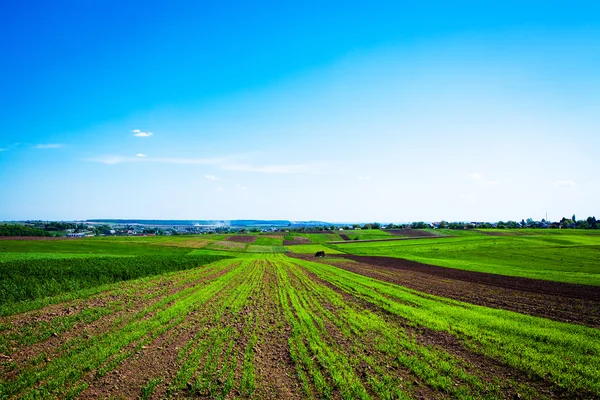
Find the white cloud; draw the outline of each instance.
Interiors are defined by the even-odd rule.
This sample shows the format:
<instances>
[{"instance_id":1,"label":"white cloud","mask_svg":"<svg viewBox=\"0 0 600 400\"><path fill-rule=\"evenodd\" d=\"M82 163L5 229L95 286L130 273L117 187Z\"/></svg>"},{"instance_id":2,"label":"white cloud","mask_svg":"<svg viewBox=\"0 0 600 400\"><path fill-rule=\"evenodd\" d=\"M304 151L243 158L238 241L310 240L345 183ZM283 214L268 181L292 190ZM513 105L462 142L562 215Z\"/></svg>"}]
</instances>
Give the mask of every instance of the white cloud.
<instances>
[{"instance_id":1,"label":"white cloud","mask_svg":"<svg viewBox=\"0 0 600 400\"><path fill-rule=\"evenodd\" d=\"M219 192L221 192L225 190L224 188L220 187L219 186L216 190Z\"/></svg>"},{"instance_id":2,"label":"white cloud","mask_svg":"<svg viewBox=\"0 0 600 400\"><path fill-rule=\"evenodd\" d=\"M240 184L237 184L236 187L236 189L240 191L244 191L248 190L248 187Z\"/></svg>"},{"instance_id":3,"label":"white cloud","mask_svg":"<svg viewBox=\"0 0 600 400\"><path fill-rule=\"evenodd\" d=\"M143 132L138 129L137 129L132 130L132 131L136 137L149 137L153 135L153 133L151 132Z\"/></svg>"},{"instance_id":4,"label":"white cloud","mask_svg":"<svg viewBox=\"0 0 600 400\"><path fill-rule=\"evenodd\" d=\"M468 176L472 179L474 180L481 181L483 179L483 175L479 173L470 173Z\"/></svg>"},{"instance_id":5,"label":"white cloud","mask_svg":"<svg viewBox=\"0 0 600 400\"><path fill-rule=\"evenodd\" d=\"M224 165L222 169L231 171L252 172L271 174L285 174L304 173L309 172L309 165L281 165L259 166L240 164Z\"/></svg>"},{"instance_id":6,"label":"white cloud","mask_svg":"<svg viewBox=\"0 0 600 400\"><path fill-rule=\"evenodd\" d=\"M206 176L205 174L205 178L209 180L216 181L222 179L214 175L207 174Z\"/></svg>"},{"instance_id":7,"label":"white cloud","mask_svg":"<svg viewBox=\"0 0 600 400\"><path fill-rule=\"evenodd\" d=\"M142 153L138 153L137 155L136 153L136 157L148 157L148 156Z\"/></svg>"},{"instance_id":8,"label":"white cloud","mask_svg":"<svg viewBox=\"0 0 600 400\"><path fill-rule=\"evenodd\" d=\"M562 187L574 187L578 186L577 183L571 180L560 180L555 182L555 185Z\"/></svg>"},{"instance_id":9,"label":"white cloud","mask_svg":"<svg viewBox=\"0 0 600 400\"><path fill-rule=\"evenodd\" d=\"M34 147L37 149L55 149L60 148L64 146L63 144L38 144Z\"/></svg>"},{"instance_id":10,"label":"white cloud","mask_svg":"<svg viewBox=\"0 0 600 400\"><path fill-rule=\"evenodd\" d=\"M360 175L357 178L358 180L363 181L370 181L372 178L370 176L366 176Z\"/></svg>"},{"instance_id":11,"label":"white cloud","mask_svg":"<svg viewBox=\"0 0 600 400\"><path fill-rule=\"evenodd\" d=\"M224 163L224 159L220 158L176 158L178 157L168 158L152 157L136 155L135 157L129 157L110 155L106 155L106 156L84 159L84 161L95 162L106 164L111 164L134 163L138 162L157 163L169 164L190 165L212 165Z\"/></svg>"}]
</instances>

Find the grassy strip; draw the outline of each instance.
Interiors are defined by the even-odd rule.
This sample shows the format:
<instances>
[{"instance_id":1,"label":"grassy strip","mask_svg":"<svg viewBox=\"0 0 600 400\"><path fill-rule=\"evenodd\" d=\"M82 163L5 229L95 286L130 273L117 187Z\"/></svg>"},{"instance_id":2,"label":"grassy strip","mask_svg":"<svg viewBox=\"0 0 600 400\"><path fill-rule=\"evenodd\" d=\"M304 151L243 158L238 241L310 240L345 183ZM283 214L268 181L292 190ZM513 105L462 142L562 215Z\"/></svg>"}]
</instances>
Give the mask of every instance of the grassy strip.
<instances>
[{"instance_id":1,"label":"grassy strip","mask_svg":"<svg viewBox=\"0 0 600 400\"><path fill-rule=\"evenodd\" d=\"M234 350L238 343L251 336L244 351L243 370L240 382L240 392L249 396L254 390L253 354L256 337L252 327L256 325L256 314L243 314L244 308L256 297L265 268L253 260L248 258L238 267L241 271L237 279L231 282L229 289L222 292L207 317L199 323L203 326L209 325L211 329L202 329L180 350L179 359L181 366L169 389L170 396L186 388L190 394L221 398L227 396L235 385L235 370L238 363L237 354Z\"/></svg>"},{"instance_id":2,"label":"grassy strip","mask_svg":"<svg viewBox=\"0 0 600 400\"><path fill-rule=\"evenodd\" d=\"M424 326L430 329L447 332L461 339L474 351L499 360L532 376L546 380L573 394L587 392L596 396L600 396L600 371L596 367L600 362L600 331L596 329L557 322L507 311L482 307L429 295L366 277L326 265L302 261L296 261L321 278L356 296L373 303L388 311L405 319L416 326Z\"/></svg>"},{"instance_id":3,"label":"grassy strip","mask_svg":"<svg viewBox=\"0 0 600 400\"><path fill-rule=\"evenodd\" d=\"M232 269L208 284L204 282L166 297L147 309L137 313L136 318L114 329L92 338L73 348L44 365L35 366L22 372L15 380L6 382L0 381L0 391L8 396L17 396L25 398L52 398L65 396L73 387L81 389L86 386L77 384L88 372L96 370L97 376L101 376L113 369L121 362L160 335L181 324L190 313L199 308L226 286L231 279L241 272L237 269ZM231 262L219 262L217 267L224 271L229 269Z\"/></svg>"},{"instance_id":4,"label":"grassy strip","mask_svg":"<svg viewBox=\"0 0 600 400\"><path fill-rule=\"evenodd\" d=\"M301 292L312 294L306 298L313 315L319 316L319 320L334 325L353 345L345 351L355 369L360 364L366 364L370 370L368 382L372 391L382 398L406 398L411 388L411 383L394 374L394 370L407 370L432 389L446 393L457 399L474 397L481 398L495 398L499 395L497 383L488 383L467 371L471 366L442 350L422 346L407 334L403 328L384 320L378 315L344 298L339 294L321 283L309 278L304 269L289 263L288 268L302 285ZM373 348L377 349L380 353L372 353ZM357 341L357 336L363 339Z\"/></svg>"},{"instance_id":5,"label":"grassy strip","mask_svg":"<svg viewBox=\"0 0 600 400\"><path fill-rule=\"evenodd\" d=\"M353 243L331 246L339 250L358 255L397 257L447 267L505 275L600 286L600 267L597 261L600 257L600 235L593 235L576 232L558 235L540 234L536 232L528 232L519 236L485 236L480 234L464 237L365 243Z\"/></svg>"},{"instance_id":6,"label":"grassy strip","mask_svg":"<svg viewBox=\"0 0 600 400\"><path fill-rule=\"evenodd\" d=\"M297 288L293 285L288 266L281 262L277 262L276 265L279 284L279 297L285 317L292 326L292 336L289 343L292 356L298 367L298 372L307 395L311 395L310 386L308 382L307 375L311 377L319 397L331 398L333 389L339 390L343 399L370 398L361 381L357 376L347 356L342 349L335 348L327 342L323 321L310 310L309 299L309 292ZM322 374L321 369L325 370L333 385L333 388Z\"/></svg>"},{"instance_id":7,"label":"grassy strip","mask_svg":"<svg viewBox=\"0 0 600 400\"><path fill-rule=\"evenodd\" d=\"M107 257L95 258L78 258L65 260L57 259L33 259L0 263L0 307L9 308L16 303L54 296L63 293L76 291L137 278L193 268L222 259L225 256L209 255L186 257L144 256L120 258Z\"/></svg>"}]
</instances>

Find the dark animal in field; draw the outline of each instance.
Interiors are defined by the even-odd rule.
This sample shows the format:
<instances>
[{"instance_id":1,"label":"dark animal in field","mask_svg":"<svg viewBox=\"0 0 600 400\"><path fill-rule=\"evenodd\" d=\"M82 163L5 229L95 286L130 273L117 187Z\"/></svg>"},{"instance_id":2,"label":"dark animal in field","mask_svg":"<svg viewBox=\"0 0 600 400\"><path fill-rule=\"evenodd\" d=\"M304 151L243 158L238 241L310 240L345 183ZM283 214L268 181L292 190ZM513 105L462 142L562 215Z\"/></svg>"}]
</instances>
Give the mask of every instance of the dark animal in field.
<instances>
[{"instance_id":1,"label":"dark animal in field","mask_svg":"<svg viewBox=\"0 0 600 400\"><path fill-rule=\"evenodd\" d=\"M325 257L325 252L323 251L318 251L315 253L315 257Z\"/></svg>"}]
</instances>

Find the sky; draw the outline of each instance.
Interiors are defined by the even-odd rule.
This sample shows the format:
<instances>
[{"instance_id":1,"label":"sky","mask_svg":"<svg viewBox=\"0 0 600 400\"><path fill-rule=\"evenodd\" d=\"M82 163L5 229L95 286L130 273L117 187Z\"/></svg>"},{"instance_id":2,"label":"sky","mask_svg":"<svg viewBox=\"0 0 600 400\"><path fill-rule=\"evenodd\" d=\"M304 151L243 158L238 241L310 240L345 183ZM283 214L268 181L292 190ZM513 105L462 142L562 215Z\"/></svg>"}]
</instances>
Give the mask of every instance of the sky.
<instances>
[{"instance_id":1,"label":"sky","mask_svg":"<svg viewBox=\"0 0 600 400\"><path fill-rule=\"evenodd\" d=\"M339 222L487 221L596 216L600 214L600 3L590 1L320 2L252 2L59 0L6 2L0 18L0 184L0 220L75 220L99 218L177 219L279 219Z\"/></svg>"}]
</instances>

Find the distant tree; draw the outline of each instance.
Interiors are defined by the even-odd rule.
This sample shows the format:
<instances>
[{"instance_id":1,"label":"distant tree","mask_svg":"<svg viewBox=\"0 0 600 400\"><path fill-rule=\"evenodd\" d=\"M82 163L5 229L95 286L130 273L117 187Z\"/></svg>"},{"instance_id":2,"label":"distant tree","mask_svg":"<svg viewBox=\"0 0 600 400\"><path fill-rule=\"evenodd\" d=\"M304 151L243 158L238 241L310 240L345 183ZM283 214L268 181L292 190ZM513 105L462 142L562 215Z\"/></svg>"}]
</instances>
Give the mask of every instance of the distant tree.
<instances>
[{"instance_id":1,"label":"distant tree","mask_svg":"<svg viewBox=\"0 0 600 400\"><path fill-rule=\"evenodd\" d=\"M46 236L44 237L52 236L51 234L41 229L23 225L13 224L0 224L0 236Z\"/></svg>"},{"instance_id":2,"label":"distant tree","mask_svg":"<svg viewBox=\"0 0 600 400\"><path fill-rule=\"evenodd\" d=\"M381 224L380 224L376 222L369 224L371 225L371 229L379 229L381 228Z\"/></svg>"},{"instance_id":3,"label":"distant tree","mask_svg":"<svg viewBox=\"0 0 600 400\"><path fill-rule=\"evenodd\" d=\"M586 221L591 229L597 229L600 227L595 217L591 216L592 217L588 217Z\"/></svg>"}]
</instances>

